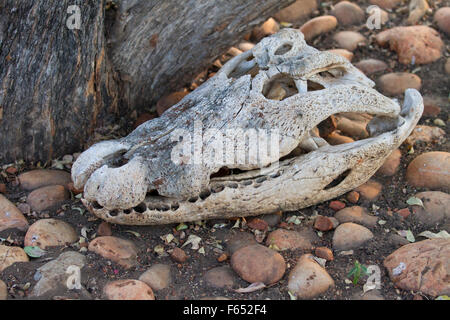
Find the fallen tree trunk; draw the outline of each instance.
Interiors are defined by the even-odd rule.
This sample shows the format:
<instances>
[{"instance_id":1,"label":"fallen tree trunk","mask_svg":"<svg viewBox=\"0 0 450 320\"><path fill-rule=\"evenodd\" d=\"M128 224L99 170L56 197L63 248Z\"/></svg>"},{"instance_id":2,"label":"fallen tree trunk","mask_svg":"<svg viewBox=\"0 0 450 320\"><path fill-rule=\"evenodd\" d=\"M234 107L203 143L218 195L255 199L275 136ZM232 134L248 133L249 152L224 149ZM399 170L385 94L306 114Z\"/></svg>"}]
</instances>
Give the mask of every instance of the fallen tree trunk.
<instances>
[{"instance_id":1,"label":"fallen tree trunk","mask_svg":"<svg viewBox=\"0 0 450 320\"><path fill-rule=\"evenodd\" d=\"M290 4L294 0L179 0L167 1L145 0L128 0L116 1L118 7L107 11L112 17L111 29L105 22L105 0L44 0L26 1L0 0L0 165L22 159L28 161L44 161L83 149L88 138L96 128L114 120L111 115L127 114L134 110L149 107L163 95L182 87L252 28L280 9Z\"/></svg>"}]
</instances>

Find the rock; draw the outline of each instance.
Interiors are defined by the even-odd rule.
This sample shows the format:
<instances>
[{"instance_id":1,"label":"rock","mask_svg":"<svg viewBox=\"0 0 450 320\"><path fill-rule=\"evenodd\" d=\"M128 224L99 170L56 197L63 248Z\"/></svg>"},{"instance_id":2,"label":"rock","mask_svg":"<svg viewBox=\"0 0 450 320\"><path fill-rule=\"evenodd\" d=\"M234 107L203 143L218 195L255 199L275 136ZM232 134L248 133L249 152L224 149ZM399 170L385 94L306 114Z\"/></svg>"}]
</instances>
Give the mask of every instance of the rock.
<instances>
[{"instance_id":1,"label":"rock","mask_svg":"<svg viewBox=\"0 0 450 320\"><path fill-rule=\"evenodd\" d=\"M0 231L16 228L22 231L26 231L29 227L28 223L26 219L20 210L11 202L7 198L0 194Z\"/></svg>"},{"instance_id":2,"label":"rock","mask_svg":"<svg viewBox=\"0 0 450 320\"><path fill-rule=\"evenodd\" d=\"M107 222L106 221L102 221L98 227L97 231L97 235L100 236L111 236L112 234L111 225Z\"/></svg>"},{"instance_id":3,"label":"rock","mask_svg":"<svg viewBox=\"0 0 450 320\"><path fill-rule=\"evenodd\" d=\"M333 253L332 250L326 247L319 247L315 249L315 255L320 258L324 259L328 261L333 261L334 259Z\"/></svg>"},{"instance_id":4,"label":"rock","mask_svg":"<svg viewBox=\"0 0 450 320\"><path fill-rule=\"evenodd\" d=\"M367 228L357 224L349 222L341 224L337 227L334 233L332 243L333 241L333 248L340 251L345 250L357 249L357 248L361 247L364 243L373 238L372 232Z\"/></svg>"},{"instance_id":5,"label":"rock","mask_svg":"<svg viewBox=\"0 0 450 320\"><path fill-rule=\"evenodd\" d=\"M450 239L430 239L403 246L395 251L384 260L384 265L388 271L391 279L394 283L396 287L409 291L421 292L433 296L446 295L450 295L450 281L449 277L450 271Z\"/></svg>"},{"instance_id":6,"label":"rock","mask_svg":"<svg viewBox=\"0 0 450 320\"><path fill-rule=\"evenodd\" d=\"M390 244L397 248L408 244L410 243L407 239L395 233L391 233L388 237L389 238L388 240Z\"/></svg>"},{"instance_id":7,"label":"rock","mask_svg":"<svg viewBox=\"0 0 450 320\"><path fill-rule=\"evenodd\" d=\"M450 7L442 7L435 12L434 19L440 30L444 32L448 35L450 35Z\"/></svg>"},{"instance_id":8,"label":"rock","mask_svg":"<svg viewBox=\"0 0 450 320\"><path fill-rule=\"evenodd\" d=\"M380 60L374 59L365 59L355 64L356 67L361 70L364 74L369 75L371 75L375 73L385 71L388 67L388 65L384 62Z\"/></svg>"},{"instance_id":9,"label":"rock","mask_svg":"<svg viewBox=\"0 0 450 320\"><path fill-rule=\"evenodd\" d=\"M203 278L207 285L214 288L226 288L231 289L235 284L235 275L232 269L227 266L222 267L217 267L210 270L206 272Z\"/></svg>"},{"instance_id":10,"label":"rock","mask_svg":"<svg viewBox=\"0 0 450 320\"><path fill-rule=\"evenodd\" d=\"M433 227L437 224L442 222L446 219L450 219L450 195L446 193L437 191L428 191L416 194L415 197L421 199L424 206L413 205L412 208L414 216L425 226L429 227Z\"/></svg>"},{"instance_id":11,"label":"rock","mask_svg":"<svg viewBox=\"0 0 450 320\"><path fill-rule=\"evenodd\" d=\"M189 92L185 91L178 91L180 92L175 92L165 96L158 100L156 107L156 110L158 114L158 116L160 116L168 109L182 100Z\"/></svg>"},{"instance_id":12,"label":"rock","mask_svg":"<svg viewBox=\"0 0 450 320\"><path fill-rule=\"evenodd\" d=\"M259 218L252 218L247 224L247 225L249 228L258 230L263 231L268 229L268 223L265 221Z\"/></svg>"},{"instance_id":13,"label":"rock","mask_svg":"<svg viewBox=\"0 0 450 320\"><path fill-rule=\"evenodd\" d=\"M326 16L322 16L314 18L305 23L300 29L300 30L304 35L306 41L309 41L321 34L326 33L336 28L338 23L336 17L327 15Z\"/></svg>"},{"instance_id":14,"label":"rock","mask_svg":"<svg viewBox=\"0 0 450 320\"><path fill-rule=\"evenodd\" d=\"M341 1L335 5L333 10L331 12L337 19L340 25L347 25L362 24L365 20L365 14L363 10L356 4L352 3L348 1Z\"/></svg>"},{"instance_id":15,"label":"rock","mask_svg":"<svg viewBox=\"0 0 450 320\"><path fill-rule=\"evenodd\" d=\"M406 174L406 178L409 184L415 187L420 188L420 187L432 189L442 189L446 191L450 190L450 181L449 177L450 167L450 153L446 152L428 152L420 155L413 160L408 166Z\"/></svg>"},{"instance_id":16,"label":"rock","mask_svg":"<svg viewBox=\"0 0 450 320\"><path fill-rule=\"evenodd\" d=\"M119 280L108 283L104 288L104 293L109 300L155 300L154 294L151 288L145 283L141 281L137 280L129 279L124 280Z\"/></svg>"},{"instance_id":17,"label":"rock","mask_svg":"<svg viewBox=\"0 0 450 320\"><path fill-rule=\"evenodd\" d=\"M317 9L317 0L298 0L294 2L294 3L278 12L278 13L274 15L275 19L280 22L299 23L303 22L311 15L313 11Z\"/></svg>"},{"instance_id":18,"label":"rock","mask_svg":"<svg viewBox=\"0 0 450 320\"><path fill-rule=\"evenodd\" d=\"M98 237L91 241L88 248L89 250L98 254L106 259L112 260L120 265L126 269L128 269L136 265L137 265L137 260L138 250L133 242L128 240L123 239L111 236L101 236L103 237Z\"/></svg>"},{"instance_id":19,"label":"rock","mask_svg":"<svg viewBox=\"0 0 450 320\"><path fill-rule=\"evenodd\" d=\"M134 129L138 127L140 125L148 121L156 118L156 115L148 113L142 113L136 120L134 124Z\"/></svg>"},{"instance_id":20,"label":"rock","mask_svg":"<svg viewBox=\"0 0 450 320\"><path fill-rule=\"evenodd\" d=\"M332 50L327 50L327 52L330 52L341 56L345 58L349 61L351 62L353 58L354 54L351 52L345 49L330 49Z\"/></svg>"},{"instance_id":21,"label":"rock","mask_svg":"<svg viewBox=\"0 0 450 320\"><path fill-rule=\"evenodd\" d=\"M346 198L347 198L348 201L354 204L355 204L359 201L360 195L359 193L355 191L352 191L348 193Z\"/></svg>"},{"instance_id":22,"label":"rock","mask_svg":"<svg viewBox=\"0 0 450 320\"><path fill-rule=\"evenodd\" d=\"M268 226L273 227L277 226L280 222L282 217L282 214L266 214L259 217L268 224Z\"/></svg>"},{"instance_id":23,"label":"rock","mask_svg":"<svg viewBox=\"0 0 450 320\"><path fill-rule=\"evenodd\" d=\"M385 300L380 291L375 289L373 290L368 291L365 293L356 293L352 296L352 300Z\"/></svg>"},{"instance_id":24,"label":"rock","mask_svg":"<svg viewBox=\"0 0 450 320\"><path fill-rule=\"evenodd\" d=\"M391 50L396 51L399 57L399 62L403 64L409 64L413 63L418 64L425 64L433 62L437 60L442 56L442 52L444 45L437 31L427 26L411 26L407 27L397 27L381 32L376 36L376 40L379 45L384 46L389 44Z\"/></svg>"},{"instance_id":25,"label":"rock","mask_svg":"<svg viewBox=\"0 0 450 320\"><path fill-rule=\"evenodd\" d=\"M69 290L67 286L68 279L72 275L76 275L76 267L81 270L86 263L86 257L79 253L70 251L60 254L58 258L47 263L37 269L35 276L35 278L39 278L31 293L31 295L36 297L44 295L46 293L59 287L63 287ZM70 266L72 269L68 269Z\"/></svg>"},{"instance_id":26,"label":"rock","mask_svg":"<svg viewBox=\"0 0 450 320\"><path fill-rule=\"evenodd\" d=\"M27 199L27 203L31 206L32 210L39 212L53 208L62 204L66 200L70 199L70 194L64 186L60 185L54 185L50 186L42 187L33 191L28 195Z\"/></svg>"},{"instance_id":27,"label":"rock","mask_svg":"<svg viewBox=\"0 0 450 320\"><path fill-rule=\"evenodd\" d=\"M5 300L7 300L8 293L7 291L7 287L5 283L1 280L0 281L0 301Z\"/></svg>"},{"instance_id":28,"label":"rock","mask_svg":"<svg viewBox=\"0 0 450 320\"><path fill-rule=\"evenodd\" d=\"M188 257L182 248L175 247L171 253L171 258L175 261L181 263L185 262L188 258Z\"/></svg>"},{"instance_id":29,"label":"rock","mask_svg":"<svg viewBox=\"0 0 450 320\"><path fill-rule=\"evenodd\" d=\"M424 108L423 115L421 116L426 116L437 117L438 115L441 111L440 105L445 105L446 103L446 98L438 97L434 97L425 95L424 97L423 95L424 104ZM447 60L450 61L450 59ZM449 66L450 68L450 63Z\"/></svg>"},{"instance_id":30,"label":"rock","mask_svg":"<svg viewBox=\"0 0 450 320\"><path fill-rule=\"evenodd\" d=\"M227 241L227 249L230 254L231 255L237 251L238 250L246 246L257 244L257 242L252 234L251 234L247 232L237 232L236 234L232 236L232 238Z\"/></svg>"},{"instance_id":31,"label":"rock","mask_svg":"<svg viewBox=\"0 0 450 320\"><path fill-rule=\"evenodd\" d=\"M0 273L5 269L11 265L17 262L27 262L30 260L29 259L27 255L23 249L19 247L0 245Z\"/></svg>"},{"instance_id":32,"label":"rock","mask_svg":"<svg viewBox=\"0 0 450 320\"><path fill-rule=\"evenodd\" d=\"M288 290L298 298L303 299L311 299L318 296L328 290L329 288L334 286L334 282L326 270L315 261L313 259L312 254L305 254L300 257L296 265L290 273L288 281Z\"/></svg>"},{"instance_id":33,"label":"rock","mask_svg":"<svg viewBox=\"0 0 450 320\"><path fill-rule=\"evenodd\" d=\"M404 209L400 209L396 211L397 215L401 216L404 219L406 219L411 213L409 209L410 208L402 208Z\"/></svg>"},{"instance_id":34,"label":"rock","mask_svg":"<svg viewBox=\"0 0 450 320\"><path fill-rule=\"evenodd\" d=\"M400 150L396 149L391 153L382 166L378 169L377 174L389 177L395 175L399 167L402 155Z\"/></svg>"},{"instance_id":35,"label":"rock","mask_svg":"<svg viewBox=\"0 0 450 320\"><path fill-rule=\"evenodd\" d=\"M384 9L391 9L397 6L402 3L403 0L370 0L370 3L374 5L376 5Z\"/></svg>"},{"instance_id":36,"label":"rock","mask_svg":"<svg viewBox=\"0 0 450 320\"><path fill-rule=\"evenodd\" d=\"M341 224L344 223L351 222L364 225L368 227L373 227L377 225L378 218L374 216L369 215L366 209L362 207L358 206L351 206L353 207L348 207L341 210L336 213L335 216Z\"/></svg>"},{"instance_id":37,"label":"rock","mask_svg":"<svg viewBox=\"0 0 450 320\"><path fill-rule=\"evenodd\" d=\"M54 170L41 169L37 170L34 170L23 173L18 176L19 181L22 189L30 191L39 188L51 185L60 185L67 186L71 181L71 177L70 173L60 170Z\"/></svg>"},{"instance_id":38,"label":"rock","mask_svg":"<svg viewBox=\"0 0 450 320\"><path fill-rule=\"evenodd\" d=\"M379 196L381 194L382 186L379 182L373 180L369 180L364 184L356 188L355 191L359 193L361 197L367 200L372 201L376 200Z\"/></svg>"},{"instance_id":39,"label":"rock","mask_svg":"<svg viewBox=\"0 0 450 320\"><path fill-rule=\"evenodd\" d=\"M349 136L360 139L364 139L369 137L366 127L368 122L352 120L346 117L340 116L336 116L337 128L339 130L343 133Z\"/></svg>"},{"instance_id":40,"label":"rock","mask_svg":"<svg viewBox=\"0 0 450 320\"><path fill-rule=\"evenodd\" d=\"M446 61L445 66L445 72L448 74L450 74L450 59L449 57Z\"/></svg>"},{"instance_id":41,"label":"rock","mask_svg":"<svg viewBox=\"0 0 450 320\"><path fill-rule=\"evenodd\" d=\"M161 290L169 287L172 281L170 266L165 264L156 264L151 267L139 277L139 280L145 283L151 287L155 291Z\"/></svg>"},{"instance_id":42,"label":"rock","mask_svg":"<svg viewBox=\"0 0 450 320\"><path fill-rule=\"evenodd\" d=\"M341 144L350 143L354 142L354 139L351 138L346 136L341 135L336 132L333 132L328 136L324 139L330 144L333 145L337 145Z\"/></svg>"},{"instance_id":43,"label":"rock","mask_svg":"<svg viewBox=\"0 0 450 320\"><path fill-rule=\"evenodd\" d=\"M415 89L420 90L422 83L421 79L416 75L411 73L403 72L396 73L389 73L382 76L378 79L377 84L380 89L384 94L392 96L403 94L406 89L411 88Z\"/></svg>"},{"instance_id":44,"label":"rock","mask_svg":"<svg viewBox=\"0 0 450 320\"><path fill-rule=\"evenodd\" d=\"M427 0L411 0L409 4L409 15L407 21L407 23L413 25L417 23L427 12L430 9Z\"/></svg>"},{"instance_id":45,"label":"rock","mask_svg":"<svg viewBox=\"0 0 450 320\"><path fill-rule=\"evenodd\" d=\"M6 185L4 183L0 183L0 193L1 193L5 194L7 190L6 189Z\"/></svg>"},{"instance_id":46,"label":"rock","mask_svg":"<svg viewBox=\"0 0 450 320\"><path fill-rule=\"evenodd\" d=\"M314 222L314 228L321 231L328 231L333 229L334 228L332 220L328 217L323 216L319 215L320 216L317 216Z\"/></svg>"},{"instance_id":47,"label":"rock","mask_svg":"<svg viewBox=\"0 0 450 320\"><path fill-rule=\"evenodd\" d=\"M25 236L24 242L25 246L37 246L42 249L49 247L58 246L62 246L74 243L78 240L77 234L71 225L61 220L53 219L41 219L32 224L29 228Z\"/></svg>"},{"instance_id":48,"label":"rock","mask_svg":"<svg viewBox=\"0 0 450 320\"><path fill-rule=\"evenodd\" d=\"M276 33L280 30L278 23L272 18L267 19L262 25L253 29L252 34L252 38L254 38L256 42L258 42L264 37L272 35Z\"/></svg>"},{"instance_id":49,"label":"rock","mask_svg":"<svg viewBox=\"0 0 450 320\"><path fill-rule=\"evenodd\" d=\"M258 282L262 282L267 285L275 283L283 277L286 269L286 264L283 257L277 252L257 243L256 245L246 246L236 251L231 258L231 265L234 271L239 274L240 277L246 281L251 283Z\"/></svg>"},{"instance_id":50,"label":"rock","mask_svg":"<svg viewBox=\"0 0 450 320\"><path fill-rule=\"evenodd\" d=\"M445 136L445 131L441 128L423 125L417 125L414 129L410 136L405 140L405 143L412 146L418 141L427 142L437 142Z\"/></svg>"},{"instance_id":51,"label":"rock","mask_svg":"<svg viewBox=\"0 0 450 320\"><path fill-rule=\"evenodd\" d=\"M310 238L307 234L303 233L303 234L297 231L293 231L284 229L277 229L269 234L266 240L266 244L272 248L283 251L284 250L291 250L298 249L307 250L312 249L313 246Z\"/></svg>"},{"instance_id":52,"label":"rock","mask_svg":"<svg viewBox=\"0 0 450 320\"><path fill-rule=\"evenodd\" d=\"M338 211L342 209L346 206L344 202L335 200L330 202L329 207L335 211Z\"/></svg>"},{"instance_id":53,"label":"rock","mask_svg":"<svg viewBox=\"0 0 450 320\"><path fill-rule=\"evenodd\" d=\"M256 45L252 43L247 41L245 41L238 44L238 49L239 49L244 52L245 52L252 49L252 48Z\"/></svg>"}]
</instances>

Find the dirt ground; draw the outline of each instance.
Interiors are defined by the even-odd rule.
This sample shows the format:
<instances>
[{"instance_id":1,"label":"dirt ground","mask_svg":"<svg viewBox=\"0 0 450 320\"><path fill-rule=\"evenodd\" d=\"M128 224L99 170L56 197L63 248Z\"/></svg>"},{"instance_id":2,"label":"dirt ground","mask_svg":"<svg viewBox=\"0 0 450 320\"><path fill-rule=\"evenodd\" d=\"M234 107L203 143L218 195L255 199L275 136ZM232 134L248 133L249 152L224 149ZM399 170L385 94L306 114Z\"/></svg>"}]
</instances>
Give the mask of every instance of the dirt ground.
<instances>
[{"instance_id":1,"label":"dirt ground","mask_svg":"<svg viewBox=\"0 0 450 320\"><path fill-rule=\"evenodd\" d=\"M171 232L176 238L181 234L175 230L176 225L154 226L141 227L112 225L113 236L132 240L140 250L138 267L126 271L118 265L91 252L86 253L88 263L81 271L83 285L88 292L74 291L68 292L60 288L39 298L41 299L104 299L102 289L108 281L122 279L136 279L154 263L170 264L173 272L173 281L169 288L154 292L157 300L186 299L200 299L206 297L226 297L232 299L290 299L287 288L287 281L289 273L295 265L296 260L307 251L298 249L280 252L289 266L282 280L266 289L250 293L240 294L231 289L213 289L207 286L203 278L204 273L214 267L229 265L229 259L223 262L216 260L223 252L227 252L227 241L239 232L253 232L247 228L232 228L236 221L227 220L224 228L213 228L217 221L207 222L201 226L189 223L185 239L191 234L201 237L205 251L205 255L190 249L190 245L183 248L190 258L185 263L179 264L171 259L169 255L158 255L153 249L160 244L167 250L176 244L165 244L161 237ZM356 260L365 265L378 265L381 269L382 287L380 291L384 299L407 300L420 296L424 299L432 299L430 297L396 289L383 266L383 260L400 246L386 236L385 229L410 230L415 234L427 230L438 233L444 226L438 226L433 229L425 228L411 216L404 220L387 211L407 207L406 200L416 193L425 190L412 188L405 182L405 172L408 164L421 153L431 151L449 151L449 126L445 127L446 139L439 143L418 143L414 148L414 154L409 154L406 145L401 146L402 155L400 167L397 173L392 177L374 176L375 179L383 184L382 195L375 201L361 201L357 204L372 211L374 205L378 207L378 217L386 221L386 225L378 225L370 230L374 233L374 239L370 241L362 248L355 250L353 255L347 256L335 254L334 261L327 262L326 269L335 281L335 286L317 299L335 300L352 299L355 294L361 294L363 281L356 285L346 283L347 275ZM398 62L396 53L370 42L372 46L360 47L354 51L353 63L369 57L387 62L391 68L385 72L413 71L423 80L422 95L447 98L449 94L450 78L444 72L445 57L449 56L450 40L442 31L440 34L446 45L444 57L433 63L419 66L403 65ZM32 288L36 282L34 275L37 268L59 255L62 251L75 249L68 247L51 249L43 258L33 259L28 263L18 263L6 269L0 277L7 285L11 299L27 299L30 292L25 285L30 282ZM41 218L55 217L71 224L79 235L83 227L88 227L88 236L93 236L102 221L86 211L81 215L79 208L84 208L79 199L74 197L62 207L31 217L27 217L30 224ZM316 213L327 216L333 216L334 212L329 206L329 201L295 212L284 212L280 221L287 221L291 215L305 216L304 222L298 226L291 224L289 228L296 229L308 227L307 218ZM335 32L346 30L359 31L370 40L379 30L370 31L365 26L339 27L332 32L318 37L311 44L321 50L334 48L332 37ZM13 202L19 202L27 194L15 186L15 177L20 173L37 167L37 164L24 164L16 174L0 178L7 186L7 198ZM0 238L11 239L15 245L23 246L24 233L17 230L0 231ZM382 30L405 24L408 12L397 12L396 18L389 21ZM330 248L333 232L325 232L317 246L326 246ZM449 119L448 103L437 116L445 121ZM248 283L236 276L236 285L233 289L247 287ZM432 125L434 118L424 117L418 123ZM423 23L437 28L432 21L432 15L428 15ZM329 13L329 6L319 7L320 15ZM450 1L433 1L440 7L450 5ZM368 1L356 1L364 10L368 5ZM375 81L381 74L375 74L370 77ZM344 195L337 199L348 203ZM213 66L210 71L215 71Z\"/></svg>"}]
</instances>

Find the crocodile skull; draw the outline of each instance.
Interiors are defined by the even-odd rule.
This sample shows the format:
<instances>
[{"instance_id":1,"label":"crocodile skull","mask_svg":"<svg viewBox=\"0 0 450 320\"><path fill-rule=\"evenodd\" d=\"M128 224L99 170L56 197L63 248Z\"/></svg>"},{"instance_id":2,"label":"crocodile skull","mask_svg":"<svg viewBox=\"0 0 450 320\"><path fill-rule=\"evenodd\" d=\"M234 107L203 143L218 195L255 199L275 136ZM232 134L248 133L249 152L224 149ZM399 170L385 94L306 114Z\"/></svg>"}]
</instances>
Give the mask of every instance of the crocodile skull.
<instances>
[{"instance_id":1,"label":"crocodile skull","mask_svg":"<svg viewBox=\"0 0 450 320\"><path fill-rule=\"evenodd\" d=\"M264 39L252 49L235 57L225 64L218 73L159 117L142 124L128 136L118 140L97 143L79 156L72 169L72 177L76 188L84 188L83 204L94 214L112 223L136 225L164 224L222 217L248 216L283 211L296 210L337 197L366 182L412 131L423 111L423 102L420 93L413 89L406 90L402 109L396 101L382 95L372 88L374 84L344 58L329 52L321 52L307 45L301 32L293 29L284 29L278 33ZM347 112L372 114L373 118L367 127L370 138L345 144L332 146L314 132L317 125L332 115ZM263 157L254 145L263 146L264 142L255 143L247 132L270 132L273 149L277 151ZM243 142L226 149L245 153L244 161L236 161L236 156L222 162L229 155L217 146L227 145L222 138L224 131L234 133L233 138ZM209 153L220 156L212 161L198 160L197 156Z\"/></svg>"}]
</instances>

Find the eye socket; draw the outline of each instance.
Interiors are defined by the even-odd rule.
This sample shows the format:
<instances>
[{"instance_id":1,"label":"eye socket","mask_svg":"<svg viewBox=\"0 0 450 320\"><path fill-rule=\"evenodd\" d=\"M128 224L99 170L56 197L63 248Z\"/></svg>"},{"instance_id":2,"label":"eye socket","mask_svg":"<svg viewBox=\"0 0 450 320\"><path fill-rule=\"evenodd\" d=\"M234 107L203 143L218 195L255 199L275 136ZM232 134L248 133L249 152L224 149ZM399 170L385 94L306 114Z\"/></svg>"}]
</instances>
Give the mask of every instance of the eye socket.
<instances>
[{"instance_id":1,"label":"eye socket","mask_svg":"<svg viewBox=\"0 0 450 320\"><path fill-rule=\"evenodd\" d=\"M292 44L286 43L277 48L277 49L274 53L274 55L283 55L290 51L292 48Z\"/></svg>"}]
</instances>

